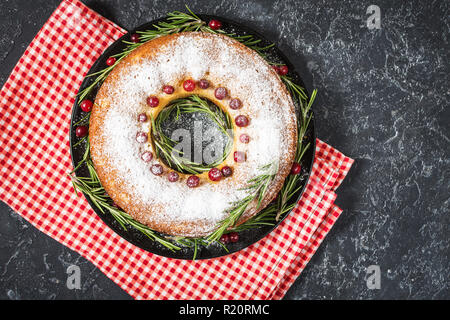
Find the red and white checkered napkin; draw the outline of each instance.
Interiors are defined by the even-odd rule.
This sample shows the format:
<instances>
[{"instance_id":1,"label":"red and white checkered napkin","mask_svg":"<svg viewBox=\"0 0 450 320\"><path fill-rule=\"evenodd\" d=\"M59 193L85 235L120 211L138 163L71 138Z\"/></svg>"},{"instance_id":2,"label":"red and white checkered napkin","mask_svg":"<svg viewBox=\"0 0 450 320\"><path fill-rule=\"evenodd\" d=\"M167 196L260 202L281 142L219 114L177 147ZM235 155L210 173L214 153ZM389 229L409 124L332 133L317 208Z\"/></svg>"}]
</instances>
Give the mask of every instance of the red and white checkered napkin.
<instances>
[{"instance_id":1,"label":"red and white checkered napkin","mask_svg":"<svg viewBox=\"0 0 450 320\"><path fill-rule=\"evenodd\" d=\"M176 260L154 255L136 247L120 237L107 227L89 206L84 197L76 197L67 174L72 169L68 141L71 110L75 95L85 75L98 56L125 31L86 7L76 0L67 0L62 2L36 36L19 61L0 93L0 198L41 231L84 256L132 296L139 299L280 299L303 269L342 211L333 204L336 195L334 191L344 178L354 161L317 139L316 158L310 180L303 196L295 210L272 232L262 240L239 252L220 258L197 261Z\"/></svg>"}]
</instances>

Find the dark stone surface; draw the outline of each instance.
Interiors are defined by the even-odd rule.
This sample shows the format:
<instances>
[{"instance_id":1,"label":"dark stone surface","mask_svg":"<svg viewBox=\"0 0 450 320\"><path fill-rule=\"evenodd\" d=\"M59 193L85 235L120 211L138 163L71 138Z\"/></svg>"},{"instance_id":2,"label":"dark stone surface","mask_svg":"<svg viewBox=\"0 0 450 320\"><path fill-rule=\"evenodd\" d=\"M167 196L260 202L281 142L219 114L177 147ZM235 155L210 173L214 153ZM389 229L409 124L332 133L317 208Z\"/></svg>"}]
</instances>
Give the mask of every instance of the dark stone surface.
<instances>
[{"instance_id":1,"label":"dark stone surface","mask_svg":"<svg viewBox=\"0 0 450 320\"><path fill-rule=\"evenodd\" d=\"M118 1L85 1L89 6L125 28L130 28L161 16L171 10L183 10L185 2L196 12L225 16L259 30L279 44L301 73L308 88L317 88L319 93L315 108L319 137L355 159L355 165L339 190L337 203L345 210L305 270L286 295L288 299L450 299L450 252L449 227L450 182L449 149L450 116L449 95L449 27L450 6L448 1L302 1ZM0 204L0 299L130 299L128 295L86 260L35 229L5 205ZM36 33L56 7L60 1L32 1L0 1L0 84L4 83L15 64ZM72 264L80 266L82 278L81 290L69 290L66 286L66 268ZM381 270L381 289L369 290L366 284L366 270L369 265L379 265ZM366 9L373 3L381 8L381 30L368 30Z\"/></svg>"}]
</instances>

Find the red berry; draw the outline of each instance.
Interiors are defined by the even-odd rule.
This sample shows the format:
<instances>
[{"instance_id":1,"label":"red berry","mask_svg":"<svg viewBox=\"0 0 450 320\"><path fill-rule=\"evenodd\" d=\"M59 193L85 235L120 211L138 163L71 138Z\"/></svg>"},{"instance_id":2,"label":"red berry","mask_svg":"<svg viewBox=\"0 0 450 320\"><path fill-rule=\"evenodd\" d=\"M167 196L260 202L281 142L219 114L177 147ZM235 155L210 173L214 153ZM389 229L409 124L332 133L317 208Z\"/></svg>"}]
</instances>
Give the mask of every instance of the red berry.
<instances>
[{"instance_id":1,"label":"red berry","mask_svg":"<svg viewBox=\"0 0 450 320\"><path fill-rule=\"evenodd\" d=\"M242 107L242 103L241 102L238 98L233 98L235 99L231 99L229 104L230 108L234 110L239 109Z\"/></svg>"},{"instance_id":2,"label":"red berry","mask_svg":"<svg viewBox=\"0 0 450 320\"><path fill-rule=\"evenodd\" d=\"M219 87L217 88L216 88L214 93L216 98L220 100L224 99L227 95L227 89L223 87Z\"/></svg>"},{"instance_id":3,"label":"red berry","mask_svg":"<svg viewBox=\"0 0 450 320\"><path fill-rule=\"evenodd\" d=\"M76 126L75 133L77 137L83 137L87 135L88 131L88 127L86 126L78 126L77 128Z\"/></svg>"},{"instance_id":4,"label":"red berry","mask_svg":"<svg viewBox=\"0 0 450 320\"><path fill-rule=\"evenodd\" d=\"M153 164L150 169L153 174L158 176L162 175L163 171L163 167L159 164Z\"/></svg>"},{"instance_id":5,"label":"red berry","mask_svg":"<svg viewBox=\"0 0 450 320\"><path fill-rule=\"evenodd\" d=\"M238 163L241 163L246 161L246 156L245 152L239 151L235 151L233 155L234 157L234 161Z\"/></svg>"},{"instance_id":6,"label":"red berry","mask_svg":"<svg viewBox=\"0 0 450 320\"><path fill-rule=\"evenodd\" d=\"M220 241L224 244L228 244L230 242L230 238L229 234L223 234L220 239Z\"/></svg>"},{"instance_id":7,"label":"red berry","mask_svg":"<svg viewBox=\"0 0 450 320\"><path fill-rule=\"evenodd\" d=\"M149 96L147 99L147 104L151 107L157 107L159 104L159 99L155 96Z\"/></svg>"},{"instance_id":8,"label":"red berry","mask_svg":"<svg viewBox=\"0 0 450 320\"><path fill-rule=\"evenodd\" d=\"M199 82L199 87L202 89L207 89L209 86L209 81L205 79L201 79Z\"/></svg>"},{"instance_id":9,"label":"red berry","mask_svg":"<svg viewBox=\"0 0 450 320\"><path fill-rule=\"evenodd\" d=\"M248 135L244 133L245 134L241 134L239 138L239 139L241 142L246 144L249 143L250 139L249 135Z\"/></svg>"},{"instance_id":10,"label":"red berry","mask_svg":"<svg viewBox=\"0 0 450 320\"><path fill-rule=\"evenodd\" d=\"M136 141L139 143L143 143L147 142L148 139L147 134L148 133L142 132L138 132L136 135Z\"/></svg>"},{"instance_id":11,"label":"red berry","mask_svg":"<svg viewBox=\"0 0 450 320\"><path fill-rule=\"evenodd\" d=\"M106 60L106 64L109 66L111 66L115 64L116 62L116 58L114 57L110 57Z\"/></svg>"},{"instance_id":12,"label":"red berry","mask_svg":"<svg viewBox=\"0 0 450 320\"><path fill-rule=\"evenodd\" d=\"M82 111L86 112L90 112L92 109L93 104L91 100L86 100L88 99L81 101L80 107L82 110Z\"/></svg>"},{"instance_id":13,"label":"red berry","mask_svg":"<svg viewBox=\"0 0 450 320\"><path fill-rule=\"evenodd\" d=\"M210 20L209 24L208 24L211 29L216 30L220 29L222 27L222 23L218 20L212 19L214 20Z\"/></svg>"},{"instance_id":14,"label":"red berry","mask_svg":"<svg viewBox=\"0 0 450 320\"><path fill-rule=\"evenodd\" d=\"M288 72L288 67L285 65L281 66L280 66L278 71L279 75L283 75L282 76L287 74Z\"/></svg>"},{"instance_id":15,"label":"red berry","mask_svg":"<svg viewBox=\"0 0 450 320\"><path fill-rule=\"evenodd\" d=\"M213 168L209 170L208 175L210 180L213 181L219 181L223 176L221 170L220 170L217 168Z\"/></svg>"},{"instance_id":16,"label":"red berry","mask_svg":"<svg viewBox=\"0 0 450 320\"><path fill-rule=\"evenodd\" d=\"M141 156L141 159L145 162L150 162L152 160L153 156L153 154L149 151L144 152Z\"/></svg>"},{"instance_id":17,"label":"red berry","mask_svg":"<svg viewBox=\"0 0 450 320\"><path fill-rule=\"evenodd\" d=\"M174 87L170 85L165 85L163 88L164 93L169 94L173 94L174 90Z\"/></svg>"},{"instance_id":18,"label":"red berry","mask_svg":"<svg viewBox=\"0 0 450 320\"><path fill-rule=\"evenodd\" d=\"M179 174L177 172L173 171L171 171L168 175L168 179L170 182L174 182L178 181L179 177Z\"/></svg>"},{"instance_id":19,"label":"red berry","mask_svg":"<svg viewBox=\"0 0 450 320\"><path fill-rule=\"evenodd\" d=\"M249 122L249 119L244 115L239 115L235 118L235 122L238 127L244 127L248 126Z\"/></svg>"},{"instance_id":20,"label":"red berry","mask_svg":"<svg viewBox=\"0 0 450 320\"><path fill-rule=\"evenodd\" d=\"M138 115L138 121L141 122L146 122L148 119L147 115L144 113L142 113Z\"/></svg>"},{"instance_id":21,"label":"red berry","mask_svg":"<svg viewBox=\"0 0 450 320\"><path fill-rule=\"evenodd\" d=\"M301 165L299 163L295 162L294 162L292 166L291 171L290 173L294 175L296 175L300 173L301 169Z\"/></svg>"},{"instance_id":22,"label":"red berry","mask_svg":"<svg viewBox=\"0 0 450 320\"><path fill-rule=\"evenodd\" d=\"M190 176L187 180L187 186L191 188L194 188L198 186L200 181L199 177L198 177L194 175Z\"/></svg>"},{"instance_id":23,"label":"red berry","mask_svg":"<svg viewBox=\"0 0 450 320\"><path fill-rule=\"evenodd\" d=\"M140 40L139 35L135 33L136 34L132 34L130 38L131 40L131 42L136 43L138 43Z\"/></svg>"},{"instance_id":24,"label":"red berry","mask_svg":"<svg viewBox=\"0 0 450 320\"><path fill-rule=\"evenodd\" d=\"M273 71L274 69L276 73L279 74L279 70L280 72L279 67L280 66L274 65L272 65Z\"/></svg>"},{"instance_id":25,"label":"red berry","mask_svg":"<svg viewBox=\"0 0 450 320\"><path fill-rule=\"evenodd\" d=\"M237 232L233 232L229 234L230 240L230 242L235 243L239 241L239 234Z\"/></svg>"},{"instance_id":26,"label":"red berry","mask_svg":"<svg viewBox=\"0 0 450 320\"><path fill-rule=\"evenodd\" d=\"M189 92L194 90L195 88L195 82L191 79L189 79L184 81L183 86L184 90Z\"/></svg>"},{"instance_id":27,"label":"red berry","mask_svg":"<svg viewBox=\"0 0 450 320\"><path fill-rule=\"evenodd\" d=\"M232 168L228 166L225 166L221 169L222 173L222 174L224 177L228 177L232 175Z\"/></svg>"}]
</instances>

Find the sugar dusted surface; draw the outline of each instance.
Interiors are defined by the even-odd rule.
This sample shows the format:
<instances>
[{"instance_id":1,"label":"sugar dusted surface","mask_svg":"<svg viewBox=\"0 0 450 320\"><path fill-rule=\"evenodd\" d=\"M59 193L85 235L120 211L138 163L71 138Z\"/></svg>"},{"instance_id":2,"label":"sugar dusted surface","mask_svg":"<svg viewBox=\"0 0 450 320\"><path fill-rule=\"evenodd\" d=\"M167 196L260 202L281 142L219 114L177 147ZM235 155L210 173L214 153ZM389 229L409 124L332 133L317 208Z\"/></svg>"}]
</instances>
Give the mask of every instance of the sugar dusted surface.
<instances>
[{"instance_id":1,"label":"sugar dusted surface","mask_svg":"<svg viewBox=\"0 0 450 320\"><path fill-rule=\"evenodd\" d=\"M92 130L96 134L90 135L92 157L102 183L112 198L136 219L159 231L159 225L167 233L171 233L166 226L182 224L183 228L172 233L178 235L195 236L209 234L226 215L231 202L240 200L246 196L245 191L238 190L246 185L246 181L261 173L260 167L270 163L276 163L280 169L272 184L276 188L267 194L268 203L278 191L292 162L296 137L295 130L296 120L292 101L278 77L263 59L229 38L197 33L184 33L165 41L161 46L148 48L149 55L137 54L123 60L104 83L98 94L91 121ZM163 86L167 84L178 86L180 81L190 78L197 81L206 77L215 87L222 86L227 87L230 97L238 97L244 106L238 110L227 109L233 119L240 114L246 115L251 121L247 128L235 128L235 137L245 131L251 138L250 144L235 143L234 150L246 151L247 161L241 164L230 163L233 167L233 176L216 183L204 181L195 190L186 186L185 178L176 183L169 183L166 176L154 176L149 169L152 163L159 163L155 156L149 164L141 160L141 154L149 149L154 154L151 143L140 144L135 141L136 132L141 131L149 132L149 122L141 123L136 120L140 113L148 111L146 99L149 95L160 94ZM136 50L145 51L145 44ZM92 126L92 120L97 118Z\"/></svg>"}]
</instances>

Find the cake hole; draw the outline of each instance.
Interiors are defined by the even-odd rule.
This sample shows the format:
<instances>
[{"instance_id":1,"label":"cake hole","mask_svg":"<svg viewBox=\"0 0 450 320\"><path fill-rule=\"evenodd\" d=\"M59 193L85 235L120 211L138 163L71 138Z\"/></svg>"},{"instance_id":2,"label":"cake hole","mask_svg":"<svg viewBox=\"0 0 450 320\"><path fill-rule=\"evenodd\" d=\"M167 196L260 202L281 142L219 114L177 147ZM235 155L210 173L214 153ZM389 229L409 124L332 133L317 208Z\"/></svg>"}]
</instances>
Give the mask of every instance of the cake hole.
<instances>
[{"instance_id":1,"label":"cake hole","mask_svg":"<svg viewBox=\"0 0 450 320\"><path fill-rule=\"evenodd\" d=\"M195 174L207 171L211 168L219 166L231 151L233 142L233 133L232 118L219 107L208 99L193 95L188 97L171 101L164 110L161 111L155 120L155 129L152 133L154 144L162 161L169 167L174 170L183 173Z\"/></svg>"}]
</instances>

